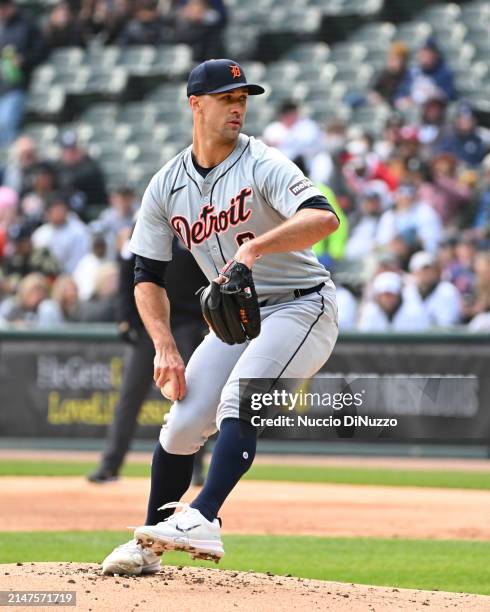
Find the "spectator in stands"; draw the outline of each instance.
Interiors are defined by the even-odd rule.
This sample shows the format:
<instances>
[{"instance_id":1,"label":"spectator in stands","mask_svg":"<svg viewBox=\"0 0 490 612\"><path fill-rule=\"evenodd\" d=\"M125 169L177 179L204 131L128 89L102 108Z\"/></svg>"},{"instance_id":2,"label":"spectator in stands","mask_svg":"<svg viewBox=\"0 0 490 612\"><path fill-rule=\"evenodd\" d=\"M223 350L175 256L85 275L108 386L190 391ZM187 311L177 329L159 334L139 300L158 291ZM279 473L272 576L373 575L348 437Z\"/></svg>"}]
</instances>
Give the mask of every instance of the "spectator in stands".
<instances>
[{"instance_id":1,"label":"spectator in stands","mask_svg":"<svg viewBox=\"0 0 490 612\"><path fill-rule=\"evenodd\" d=\"M277 148L287 157L304 169L306 174L310 177L314 157L323 150L325 145L325 136L317 123L309 118L301 116L299 105L291 100L284 100L279 109L278 118L265 128L263 134L263 140L269 145Z\"/></svg>"},{"instance_id":2,"label":"spectator in stands","mask_svg":"<svg viewBox=\"0 0 490 612\"><path fill-rule=\"evenodd\" d=\"M478 132L476 118L473 109L468 103L464 102L459 105L452 130L437 144L436 151L449 153L455 156L459 160L470 166L474 167L480 164L488 151L488 147Z\"/></svg>"},{"instance_id":3,"label":"spectator in stands","mask_svg":"<svg viewBox=\"0 0 490 612\"><path fill-rule=\"evenodd\" d=\"M44 60L46 53L43 38L36 25L18 8L13 0L0 0L0 148L8 145L15 140L19 126L23 118L27 91L32 71L36 66Z\"/></svg>"},{"instance_id":4,"label":"spectator in stands","mask_svg":"<svg viewBox=\"0 0 490 612\"><path fill-rule=\"evenodd\" d=\"M121 230L132 227L134 223L134 217L139 206L134 189L126 186L122 186L112 191L110 197L110 207L104 209L100 215L92 224L93 230L104 235L107 245L107 257L112 260L116 260L118 251L116 241Z\"/></svg>"},{"instance_id":5,"label":"spectator in stands","mask_svg":"<svg viewBox=\"0 0 490 612\"><path fill-rule=\"evenodd\" d=\"M483 175L482 186L479 195L477 208L473 224L474 234L479 239L490 239L490 153L483 159L481 167Z\"/></svg>"},{"instance_id":6,"label":"spectator in stands","mask_svg":"<svg viewBox=\"0 0 490 612\"><path fill-rule=\"evenodd\" d=\"M139 45L153 45L158 46L169 42L169 30L167 22L161 15L158 4L158 0L137 0L133 15L125 27L120 36L118 41L122 46Z\"/></svg>"},{"instance_id":7,"label":"spectator in stands","mask_svg":"<svg viewBox=\"0 0 490 612\"><path fill-rule=\"evenodd\" d=\"M385 103L395 107L397 101L403 94L407 87L408 74L409 72L408 65L410 54L409 48L407 44L401 41L396 41L388 49L386 60L386 65L380 72L375 75L367 98L374 104Z\"/></svg>"},{"instance_id":8,"label":"spectator in stands","mask_svg":"<svg viewBox=\"0 0 490 612\"><path fill-rule=\"evenodd\" d=\"M93 297L95 290L95 284L97 271L103 264L107 262L106 255L106 241L102 234L98 233L93 235L92 240L92 248L90 252L84 255L77 265L73 273L73 278L77 287L79 296L82 301L86 301Z\"/></svg>"},{"instance_id":9,"label":"spectator in stands","mask_svg":"<svg viewBox=\"0 0 490 612\"><path fill-rule=\"evenodd\" d=\"M367 189L359 198L359 203L351 221L351 228L350 235L345 249L344 258L351 260L355 260L362 259L370 254L373 248L373 244L377 233L377 228L382 212L381 197L378 191L374 189Z\"/></svg>"},{"instance_id":10,"label":"spectator in stands","mask_svg":"<svg viewBox=\"0 0 490 612\"><path fill-rule=\"evenodd\" d=\"M80 304L77 286L71 276L67 275L60 275L54 282L51 293L51 298L58 308L58 314L59 322L74 322L79 321L80 315Z\"/></svg>"},{"instance_id":11,"label":"spectator in stands","mask_svg":"<svg viewBox=\"0 0 490 612\"><path fill-rule=\"evenodd\" d=\"M90 299L80 304L80 320L84 322L112 322L116 321L116 296L118 285L118 268L116 262L106 262L98 268L96 272L94 293Z\"/></svg>"},{"instance_id":12,"label":"spectator in stands","mask_svg":"<svg viewBox=\"0 0 490 612\"><path fill-rule=\"evenodd\" d=\"M17 210L19 201L18 194L12 189L3 185L0 189L0 230L8 231L9 227L14 220L17 214Z\"/></svg>"},{"instance_id":13,"label":"spectator in stands","mask_svg":"<svg viewBox=\"0 0 490 612\"><path fill-rule=\"evenodd\" d=\"M68 130L62 133L61 142L61 160L58 167L61 188L70 194L70 206L83 218L90 217L92 208L107 204L107 194L104 175L100 167L78 144L75 132Z\"/></svg>"},{"instance_id":14,"label":"spectator in stands","mask_svg":"<svg viewBox=\"0 0 490 612\"><path fill-rule=\"evenodd\" d=\"M58 323L58 312L55 304L49 298L49 286L47 280L42 274L36 273L31 273L20 281L16 295L6 299L0 304L0 322L6 322L16 327L49 326Z\"/></svg>"},{"instance_id":15,"label":"spectator in stands","mask_svg":"<svg viewBox=\"0 0 490 612\"><path fill-rule=\"evenodd\" d=\"M73 14L69 3L65 1L61 1L52 8L48 17L47 23L44 29L44 38L50 50L60 48L76 46L81 47L85 47L86 43L86 37L80 22L76 18Z\"/></svg>"},{"instance_id":16,"label":"spectator in stands","mask_svg":"<svg viewBox=\"0 0 490 612\"><path fill-rule=\"evenodd\" d=\"M461 313L461 295L455 286L450 282L441 280L441 275L436 256L432 253L419 251L410 258L409 271L412 276L412 282L408 282L404 290L403 296L406 303L415 302L422 306L426 311L432 326L445 327L456 325L460 321Z\"/></svg>"},{"instance_id":17,"label":"spectator in stands","mask_svg":"<svg viewBox=\"0 0 490 612\"><path fill-rule=\"evenodd\" d=\"M473 317L470 321L468 326L470 331L490 333L490 250L479 252L475 260L475 269L477 276L477 297L473 311Z\"/></svg>"},{"instance_id":18,"label":"spectator in stands","mask_svg":"<svg viewBox=\"0 0 490 612\"><path fill-rule=\"evenodd\" d=\"M100 39L107 45L112 45L116 43L130 20L131 15L130 0L82 0L82 6L79 14L79 18L83 28L91 37L96 37Z\"/></svg>"},{"instance_id":19,"label":"spectator in stands","mask_svg":"<svg viewBox=\"0 0 490 612\"><path fill-rule=\"evenodd\" d=\"M32 236L33 245L37 248L47 248L58 261L65 273L71 274L81 259L90 250L90 240L87 228L74 212L70 212L67 196L60 192L52 195L49 199L45 216L47 222L37 229Z\"/></svg>"},{"instance_id":20,"label":"spectator in stands","mask_svg":"<svg viewBox=\"0 0 490 612\"><path fill-rule=\"evenodd\" d=\"M342 171L347 187L353 195L360 195L367 190L373 182L383 182L386 186L388 191L392 192L397 188L398 184L397 178L393 171L384 163L379 158L375 152L356 152L357 150L351 142L350 148L351 156L344 165Z\"/></svg>"},{"instance_id":21,"label":"spectator in stands","mask_svg":"<svg viewBox=\"0 0 490 612\"><path fill-rule=\"evenodd\" d=\"M436 93L426 101L422 108L418 138L420 143L427 151L427 157L429 157L434 147L437 147L439 142L444 136L447 130L447 119L446 115L447 107L447 100L444 94Z\"/></svg>"},{"instance_id":22,"label":"spectator in stands","mask_svg":"<svg viewBox=\"0 0 490 612\"><path fill-rule=\"evenodd\" d=\"M417 245L434 254L441 237L442 228L440 219L431 206L417 197L417 186L411 182L404 182L394 194L394 207L383 214L378 225L376 243L380 246L386 245L397 237L402 237L406 243Z\"/></svg>"},{"instance_id":23,"label":"spectator in stands","mask_svg":"<svg viewBox=\"0 0 490 612\"><path fill-rule=\"evenodd\" d=\"M36 272L41 274L50 281L54 280L57 275L61 272L61 268L58 262L45 247L34 248L32 243L31 236L33 231L33 227L27 223L21 224L13 224L10 228L8 236L11 247L11 251L4 261L2 266L5 274L13 284L17 284L23 277Z\"/></svg>"},{"instance_id":24,"label":"spectator in stands","mask_svg":"<svg viewBox=\"0 0 490 612\"><path fill-rule=\"evenodd\" d=\"M313 182L329 185L337 194L340 191L339 178L341 178L340 168L342 164L342 157L345 152L345 147L347 142L346 133L346 127L343 121L335 119L328 122L325 129L324 148L314 156L311 163L309 176Z\"/></svg>"},{"instance_id":25,"label":"spectator in stands","mask_svg":"<svg viewBox=\"0 0 490 612\"><path fill-rule=\"evenodd\" d=\"M188 44L193 48L193 61L200 62L213 58L225 56L223 33L227 19L227 13L226 8L222 0L178 0L177 5L175 28L175 41Z\"/></svg>"},{"instance_id":26,"label":"spectator in stands","mask_svg":"<svg viewBox=\"0 0 490 612\"><path fill-rule=\"evenodd\" d=\"M50 162L37 162L30 170L30 174L31 190L26 193L22 199L21 206L22 217L34 224L41 224L43 220L47 202L50 197L58 188L59 184L57 172L54 165Z\"/></svg>"},{"instance_id":27,"label":"spectator in stands","mask_svg":"<svg viewBox=\"0 0 490 612\"><path fill-rule=\"evenodd\" d=\"M466 322L470 321L479 315L490 311L490 250L486 250L475 253L473 270L475 274L475 281L471 300L469 296L464 305L464 318ZM478 325L475 322L473 326Z\"/></svg>"},{"instance_id":28,"label":"spectator in stands","mask_svg":"<svg viewBox=\"0 0 490 612\"><path fill-rule=\"evenodd\" d=\"M402 293L402 279L400 275L394 272L382 272L375 277L372 287L373 298L361 306L358 325L359 331L374 332L384 332L388 331L405 332L426 331L430 326L430 320L424 308L418 304L413 302L409 303L404 300Z\"/></svg>"},{"instance_id":29,"label":"spectator in stands","mask_svg":"<svg viewBox=\"0 0 490 612\"><path fill-rule=\"evenodd\" d=\"M443 278L454 284L457 288L465 300L472 302L475 289L476 280L474 266L475 257L477 252L476 246L476 242L469 233L464 233L456 239L453 261L447 263L443 272Z\"/></svg>"},{"instance_id":30,"label":"spectator in stands","mask_svg":"<svg viewBox=\"0 0 490 612\"><path fill-rule=\"evenodd\" d=\"M375 142L374 148L374 152L378 155L379 159L385 163L390 160L396 149L399 142L400 134L400 130L404 124L404 118L402 114L398 112L395 112L389 116L385 123L382 136Z\"/></svg>"},{"instance_id":31,"label":"spectator in stands","mask_svg":"<svg viewBox=\"0 0 490 612\"><path fill-rule=\"evenodd\" d=\"M428 38L417 53L417 63L410 67L408 78L401 89L397 102L397 107L402 108L415 104L422 105L431 98L442 94L449 100L455 100L457 96L454 84L454 78L453 73L446 63L442 54L434 38Z\"/></svg>"},{"instance_id":32,"label":"spectator in stands","mask_svg":"<svg viewBox=\"0 0 490 612\"><path fill-rule=\"evenodd\" d=\"M341 332L354 330L357 322L358 306L357 301L352 292L348 288L336 283L336 292L339 323L339 329Z\"/></svg>"},{"instance_id":33,"label":"spectator in stands","mask_svg":"<svg viewBox=\"0 0 490 612\"><path fill-rule=\"evenodd\" d=\"M458 214L463 207L469 204L472 194L472 190L469 185L460 181L457 175L457 160L452 154L440 154L433 158L431 165L431 176L430 180L423 183L419 188L419 196L434 208L444 225L456 224Z\"/></svg>"},{"instance_id":34,"label":"spectator in stands","mask_svg":"<svg viewBox=\"0 0 490 612\"><path fill-rule=\"evenodd\" d=\"M11 158L7 163L2 173L2 184L15 190L21 197L32 188L32 172L39 160L35 142L28 136L20 136L15 142L11 149Z\"/></svg>"},{"instance_id":35,"label":"spectator in stands","mask_svg":"<svg viewBox=\"0 0 490 612\"><path fill-rule=\"evenodd\" d=\"M9 228L16 216L18 203L18 196L16 192L8 187L0 187L0 262L4 256L7 244L7 237Z\"/></svg>"}]
</instances>

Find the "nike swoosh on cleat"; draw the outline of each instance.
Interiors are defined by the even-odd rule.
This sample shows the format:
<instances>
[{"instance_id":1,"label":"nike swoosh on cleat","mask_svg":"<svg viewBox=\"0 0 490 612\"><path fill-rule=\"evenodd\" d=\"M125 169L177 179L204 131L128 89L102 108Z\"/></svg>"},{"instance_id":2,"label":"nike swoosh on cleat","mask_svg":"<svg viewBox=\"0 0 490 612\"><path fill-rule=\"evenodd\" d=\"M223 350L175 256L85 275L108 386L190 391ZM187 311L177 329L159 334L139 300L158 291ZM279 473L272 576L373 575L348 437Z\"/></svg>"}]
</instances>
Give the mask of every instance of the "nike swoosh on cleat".
<instances>
[{"instance_id":1,"label":"nike swoosh on cleat","mask_svg":"<svg viewBox=\"0 0 490 612\"><path fill-rule=\"evenodd\" d=\"M200 524L196 524L196 525L186 528L180 528L177 524L176 529L182 532L187 532L195 528L200 526Z\"/></svg>"},{"instance_id":2,"label":"nike swoosh on cleat","mask_svg":"<svg viewBox=\"0 0 490 612\"><path fill-rule=\"evenodd\" d=\"M171 190L170 195L172 195L177 192L186 187L185 183L184 185L181 186L173 189Z\"/></svg>"}]
</instances>

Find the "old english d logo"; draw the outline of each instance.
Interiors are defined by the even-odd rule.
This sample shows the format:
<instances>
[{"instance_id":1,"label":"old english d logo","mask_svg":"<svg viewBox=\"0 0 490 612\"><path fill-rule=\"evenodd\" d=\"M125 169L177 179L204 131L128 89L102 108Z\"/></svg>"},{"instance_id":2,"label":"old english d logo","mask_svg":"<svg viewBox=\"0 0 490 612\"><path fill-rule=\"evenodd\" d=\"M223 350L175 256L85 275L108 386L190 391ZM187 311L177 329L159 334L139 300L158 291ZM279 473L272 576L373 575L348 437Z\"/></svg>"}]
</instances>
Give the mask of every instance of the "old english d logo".
<instances>
[{"instance_id":1,"label":"old english d logo","mask_svg":"<svg viewBox=\"0 0 490 612\"><path fill-rule=\"evenodd\" d=\"M236 78L240 78L241 76L241 71L239 66L235 65L231 65L230 67L231 73L234 79Z\"/></svg>"}]
</instances>

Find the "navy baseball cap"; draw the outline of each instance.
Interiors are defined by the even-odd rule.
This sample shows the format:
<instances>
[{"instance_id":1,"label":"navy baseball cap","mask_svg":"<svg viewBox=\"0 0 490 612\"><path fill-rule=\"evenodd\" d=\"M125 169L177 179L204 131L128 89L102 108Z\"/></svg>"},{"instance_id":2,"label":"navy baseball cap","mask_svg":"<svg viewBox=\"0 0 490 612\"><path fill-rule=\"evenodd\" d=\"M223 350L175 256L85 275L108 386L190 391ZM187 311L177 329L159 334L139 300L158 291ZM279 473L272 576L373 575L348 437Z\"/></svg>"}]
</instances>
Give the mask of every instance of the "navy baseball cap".
<instances>
[{"instance_id":1,"label":"navy baseball cap","mask_svg":"<svg viewBox=\"0 0 490 612\"><path fill-rule=\"evenodd\" d=\"M212 59L204 62L195 67L191 72L188 79L187 88L187 96L219 93L236 89L243 87L247 88L250 95L259 95L265 93L264 88L259 85L248 83L242 67L235 61L228 59Z\"/></svg>"}]
</instances>

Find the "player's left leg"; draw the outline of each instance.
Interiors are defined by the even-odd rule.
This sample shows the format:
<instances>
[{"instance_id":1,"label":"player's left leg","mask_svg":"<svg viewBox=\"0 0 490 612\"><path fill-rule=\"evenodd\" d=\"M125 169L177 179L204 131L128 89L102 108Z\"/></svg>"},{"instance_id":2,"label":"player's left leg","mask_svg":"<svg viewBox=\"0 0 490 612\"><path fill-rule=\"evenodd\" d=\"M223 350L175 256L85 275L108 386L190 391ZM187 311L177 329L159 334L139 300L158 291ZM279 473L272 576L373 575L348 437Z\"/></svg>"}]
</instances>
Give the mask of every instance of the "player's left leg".
<instances>
[{"instance_id":1,"label":"player's left leg","mask_svg":"<svg viewBox=\"0 0 490 612\"><path fill-rule=\"evenodd\" d=\"M141 536L150 535L145 542L157 551L167 548L188 550L194 556L218 560L223 555L220 534L220 525L217 515L220 508L231 491L253 462L256 446L256 429L248 423L239 419L239 378L306 378L314 375L327 360L334 346L338 333L335 299L330 289L290 302L264 308L262 333L244 351L229 376L221 395L217 416L217 422L220 432L214 449L206 482L201 492L190 506L184 505L183 511L174 515L154 528L151 533L142 531Z\"/></svg>"}]
</instances>

